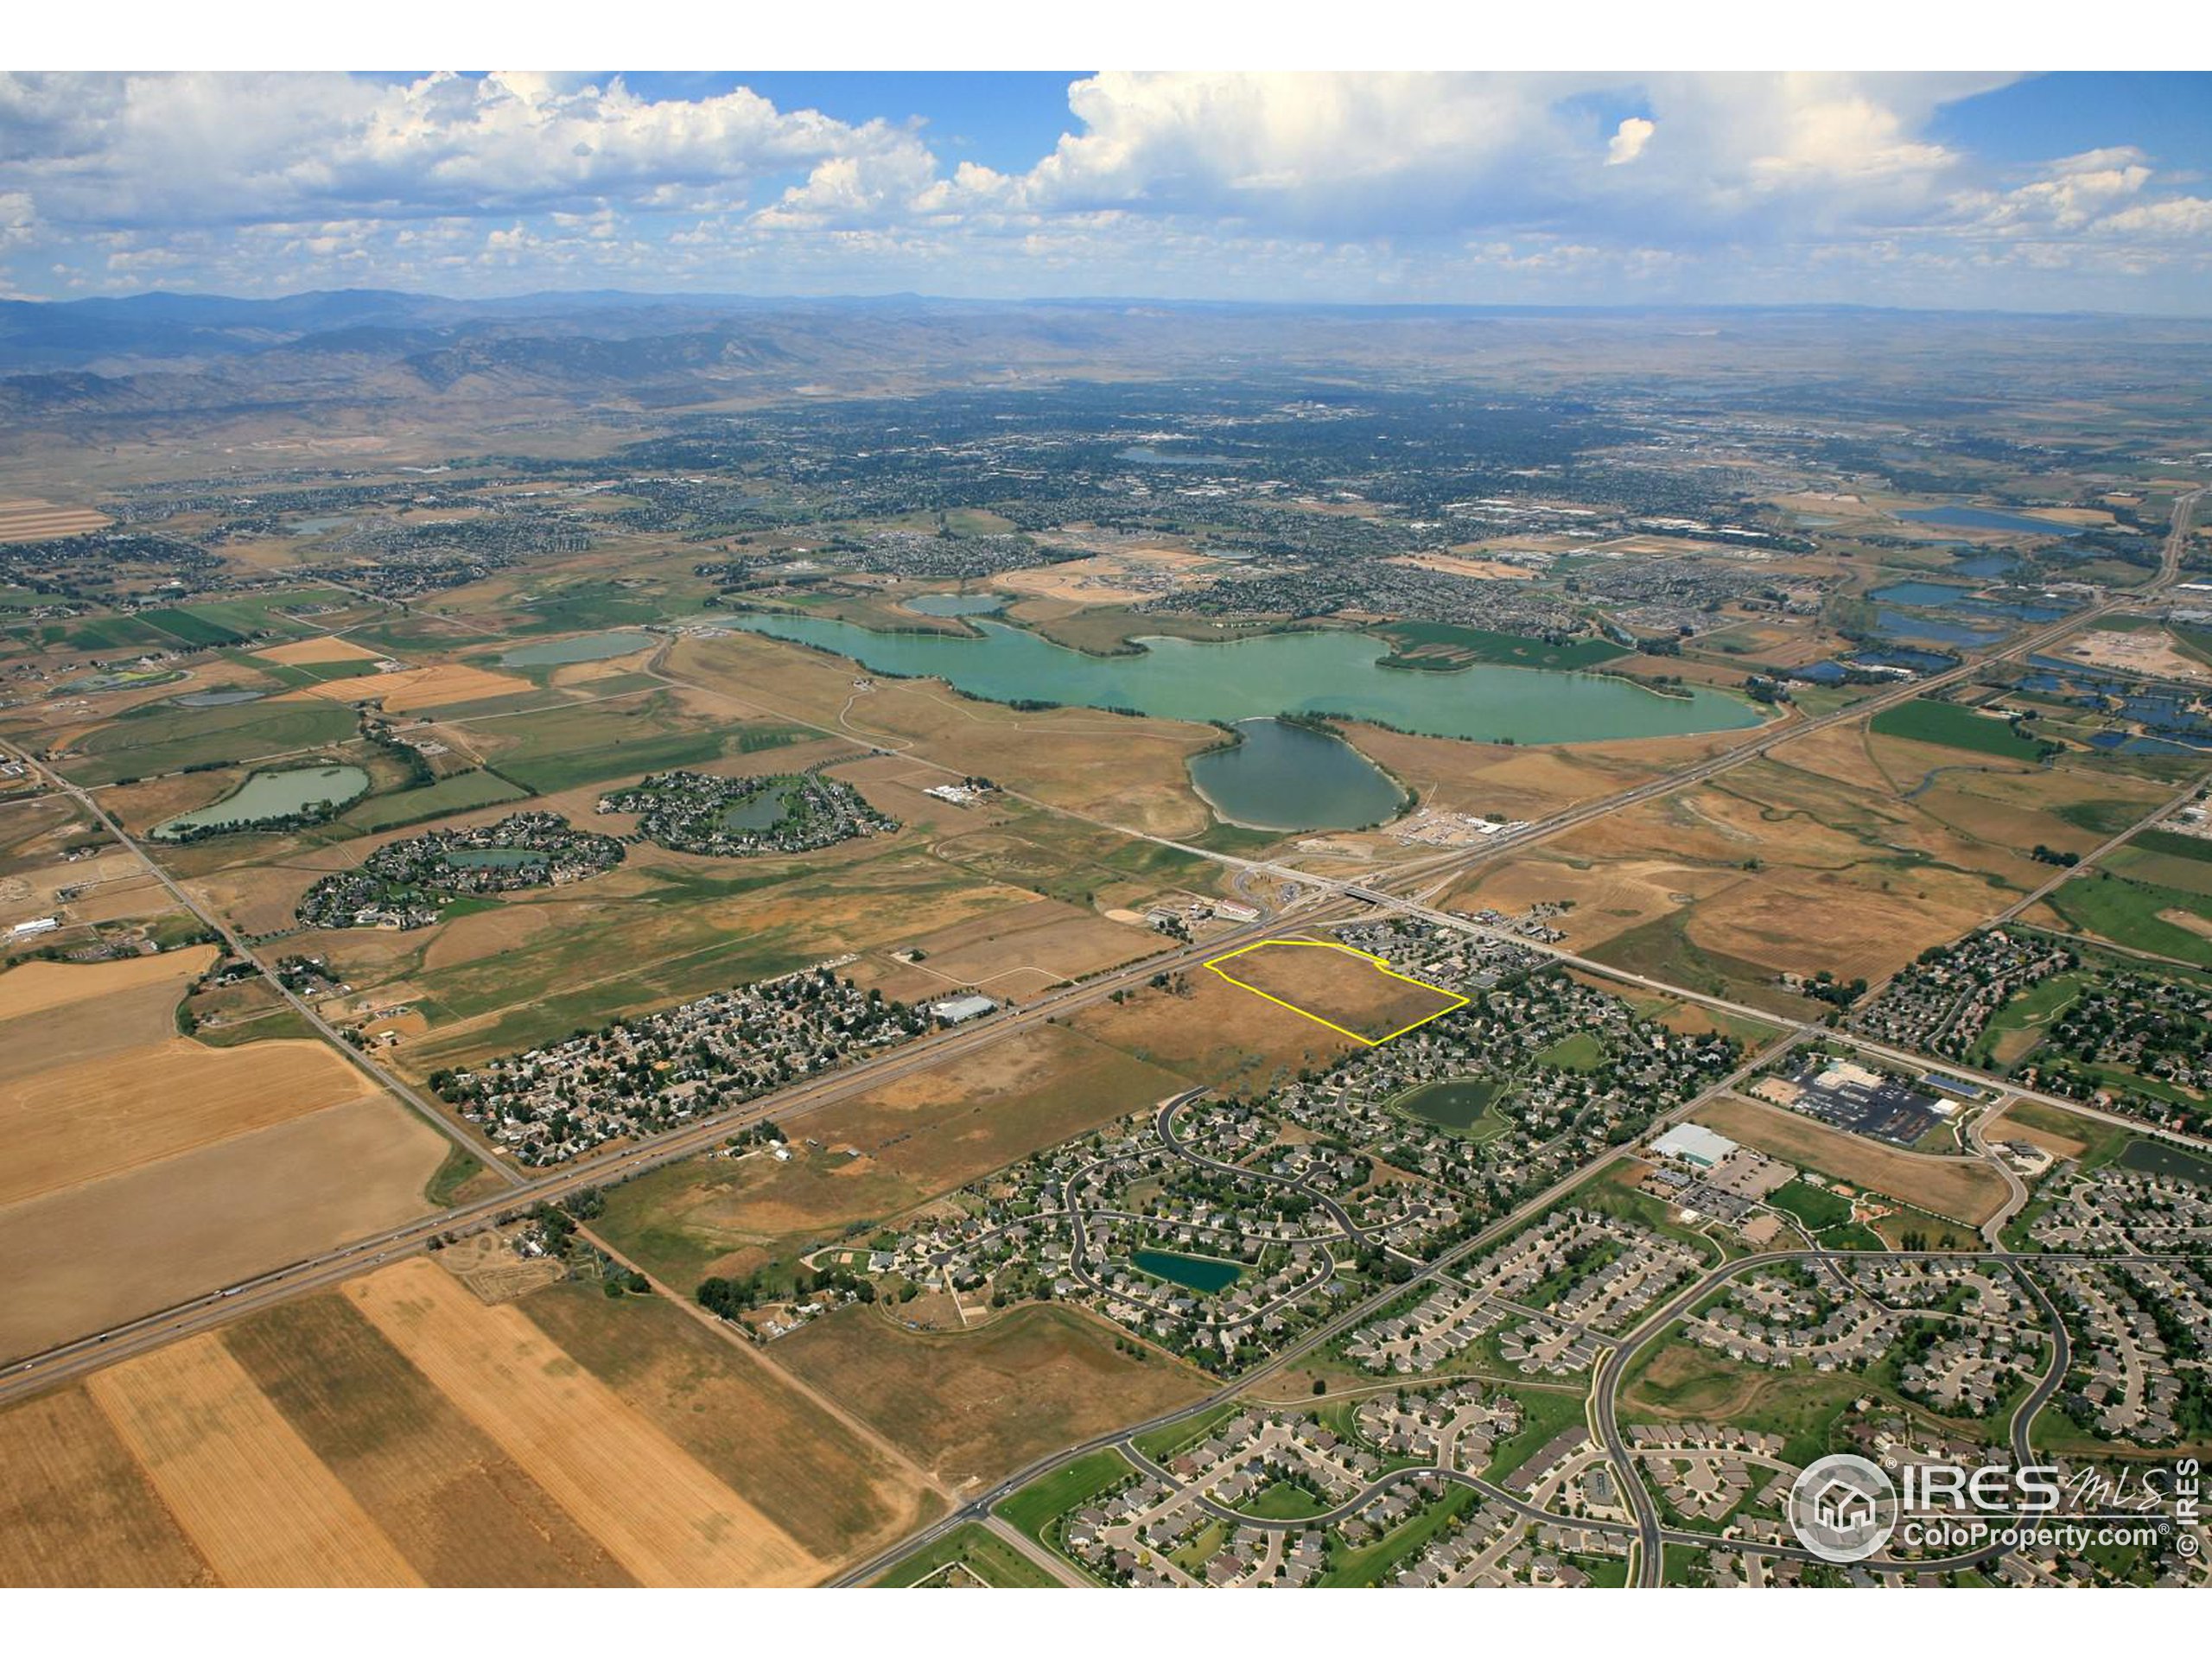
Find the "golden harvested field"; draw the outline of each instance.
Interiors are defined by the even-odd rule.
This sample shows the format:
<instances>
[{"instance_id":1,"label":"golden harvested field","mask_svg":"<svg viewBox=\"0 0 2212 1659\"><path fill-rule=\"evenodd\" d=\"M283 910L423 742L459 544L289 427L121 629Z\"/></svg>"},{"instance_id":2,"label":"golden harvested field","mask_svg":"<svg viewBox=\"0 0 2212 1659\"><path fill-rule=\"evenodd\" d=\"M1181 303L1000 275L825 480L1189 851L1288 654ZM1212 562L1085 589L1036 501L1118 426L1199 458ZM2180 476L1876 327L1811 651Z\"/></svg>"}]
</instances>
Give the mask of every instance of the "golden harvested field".
<instances>
[{"instance_id":1,"label":"golden harvested field","mask_svg":"<svg viewBox=\"0 0 2212 1659\"><path fill-rule=\"evenodd\" d=\"M0 1412L0 1466L9 1472L0 1487L0 1587L200 1586L216 1582L212 1570L165 1509L133 1455L81 1385L40 1395Z\"/></svg>"},{"instance_id":2,"label":"golden harvested field","mask_svg":"<svg viewBox=\"0 0 2212 1659\"><path fill-rule=\"evenodd\" d=\"M234 1586L401 1586L422 1582L347 1490L313 1453L214 1335L193 1338L93 1375L85 1385L168 1510L221 1581Z\"/></svg>"},{"instance_id":3,"label":"golden harvested field","mask_svg":"<svg viewBox=\"0 0 2212 1659\"><path fill-rule=\"evenodd\" d=\"M288 699L314 697L348 703L378 700L387 712L396 714L506 696L534 690L529 680L483 669L454 664L438 665L324 682L283 694Z\"/></svg>"},{"instance_id":4,"label":"golden harvested field","mask_svg":"<svg viewBox=\"0 0 2212 1659\"><path fill-rule=\"evenodd\" d=\"M196 946L181 950L95 964L30 961L0 975L0 1021L10 1020L73 1004L99 1003L111 997L154 984L168 989L170 1007L181 997L185 985L213 962L217 951L211 946ZM143 1027L134 1020L131 1028L143 1033Z\"/></svg>"},{"instance_id":5,"label":"golden harvested field","mask_svg":"<svg viewBox=\"0 0 2212 1659\"><path fill-rule=\"evenodd\" d=\"M380 1095L360 1099L188 1151L85 1185L0 1206L0 1257L10 1264L10 1294L0 1302L0 1357L16 1357L183 1301L425 1213L424 1189L451 1145L435 1129Z\"/></svg>"},{"instance_id":6,"label":"golden harvested field","mask_svg":"<svg viewBox=\"0 0 2212 1659\"><path fill-rule=\"evenodd\" d=\"M657 1424L710 1472L751 1501L824 1563L871 1554L931 1518L941 1505L918 1471L887 1444L836 1416L749 1343L733 1340L666 1298L631 1296L611 1301L594 1284L573 1282L527 1296L516 1306L568 1353Z\"/></svg>"},{"instance_id":7,"label":"golden harvested field","mask_svg":"<svg viewBox=\"0 0 2212 1659\"><path fill-rule=\"evenodd\" d=\"M369 1079L319 1040L280 1040L229 1049L213 1049L174 1035L163 1041L52 1067L32 1075L0 1082L0 1139L10 1154L0 1168L0 1206L106 1178L202 1147L378 1093ZM16 1021L0 1027L1 1042Z\"/></svg>"},{"instance_id":8,"label":"golden harvested field","mask_svg":"<svg viewBox=\"0 0 2212 1659\"><path fill-rule=\"evenodd\" d=\"M1801 1114L1740 1097L1723 1096L1699 1109L1697 1122L1787 1161L1921 1207L1939 1216L1977 1226L1999 1211L2009 1192L2000 1174L1988 1165L1972 1159L1939 1157L1896 1148L1827 1126Z\"/></svg>"},{"instance_id":9,"label":"golden harvested field","mask_svg":"<svg viewBox=\"0 0 2212 1659\"><path fill-rule=\"evenodd\" d=\"M919 1472L866 1430L849 1426L753 1351L732 1344L662 1298L605 1299L595 1285L561 1285L510 1306L486 1307L434 1262L418 1259L125 1362L0 1413L0 1584L591 1586L810 1582L911 1531L942 1508Z\"/></svg>"},{"instance_id":10,"label":"golden harvested field","mask_svg":"<svg viewBox=\"0 0 2212 1659\"><path fill-rule=\"evenodd\" d=\"M316 664L337 662L376 660L384 654L333 635L320 635L283 644L255 648L251 655L273 662L288 664Z\"/></svg>"},{"instance_id":11,"label":"golden harvested field","mask_svg":"<svg viewBox=\"0 0 2212 1659\"><path fill-rule=\"evenodd\" d=\"M1115 1335L1085 1315L1058 1306L1024 1306L974 1331L936 1333L908 1332L874 1308L855 1305L818 1319L770 1346L769 1356L872 1424L947 1481L961 1485L986 1484L1046 1452L1191 1402L1212 1386L1198 1373L1160 1354L1140 1361L1114 1348Z\"/></svg>"},{"instance_id":12,"label":"golden harvested field","mask_svg":"<svg viewBox=\"0 0 2212 1659\"><path fill-rule=\"evenodd\" d=\"M0 499L0 543L27 542L86 534L105 528L112 522L105 515L88 508L61 505L31 498Z\"/></svg>"},{"instance_id":13,"label":"golden harvested field","mask_svg":"<svg viewBox=\"0 0 2212 1659\"><path fill-rule=\"evenodd\" d=\"M1206 969L1230 983L1370 1045L1377 1044L1463 1004L1466 998L1396 972L1378 958L1333 943L1289 938L1267 941L1210 960Z\"/></svg>"},{"instance_id":14,"label":"golden harvested field","mask_svg":"<svg viewBox=\"0 0 2212 1659\"><path fill-rule=\"evenodd\" d=\"M823 1565L785 1529L712 1476L645 1415L573 1360L512 1305L487 1308L434 1264L418 1259L345 1287L347 1300L465 1416L505 1454L528 1471L547 1493L641 1584L703 1587L798 1584L819 1577Z\"/></svg>"},{"instance_id":15,"label":"golden harvested field","mask_svg":"<svg viewBox=\"0 0 2212 1659\"><path fill-rule=\"evenodd\" d=\"M1205 1086L1249 1093L1308 1069L1330 1064L1360 1046L1357 1041L1232 985L1204 968L1179 975L1168 989L1143 988L1122 1003L1103 1002L1084 1010L1071 1020L1071 1028Z\"/></svg>"}]
</instances>

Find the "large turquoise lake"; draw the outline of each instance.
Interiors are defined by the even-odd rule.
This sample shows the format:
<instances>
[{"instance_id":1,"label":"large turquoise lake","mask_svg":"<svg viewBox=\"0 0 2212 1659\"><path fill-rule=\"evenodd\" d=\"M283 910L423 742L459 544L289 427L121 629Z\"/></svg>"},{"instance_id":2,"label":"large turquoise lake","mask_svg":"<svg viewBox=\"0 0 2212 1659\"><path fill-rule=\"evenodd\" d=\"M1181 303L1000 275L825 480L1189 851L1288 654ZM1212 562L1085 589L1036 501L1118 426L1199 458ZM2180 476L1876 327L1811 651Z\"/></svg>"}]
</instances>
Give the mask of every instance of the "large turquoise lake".
<instances>
[{"instance_id":1,"label":"large turquoise lake","mask_svg":"<svg viewBox=\"0 0 2212 1659\"><path fill-rule=\"evenodd\" d=\"M1221 643L1152 637L1140 654L1103 658L1074 651L1008 625L976 619L979 637L875 632L833 619L754 613L727 620L733 626L829 650L882 673L942 678L963 693L1002 703L1033 700L1198 721L1234 721L1284 713L1339 713L1426 734L1484 741L1549 743L1693 734L1752 727L1761 716L1746 701L1702 687L1667 697L1622 679L1592 674L1482 665L1447 673L1379 667L1387 647L1372 637L1341 631L1273 634Z\"/></svg>"}]
</instances>

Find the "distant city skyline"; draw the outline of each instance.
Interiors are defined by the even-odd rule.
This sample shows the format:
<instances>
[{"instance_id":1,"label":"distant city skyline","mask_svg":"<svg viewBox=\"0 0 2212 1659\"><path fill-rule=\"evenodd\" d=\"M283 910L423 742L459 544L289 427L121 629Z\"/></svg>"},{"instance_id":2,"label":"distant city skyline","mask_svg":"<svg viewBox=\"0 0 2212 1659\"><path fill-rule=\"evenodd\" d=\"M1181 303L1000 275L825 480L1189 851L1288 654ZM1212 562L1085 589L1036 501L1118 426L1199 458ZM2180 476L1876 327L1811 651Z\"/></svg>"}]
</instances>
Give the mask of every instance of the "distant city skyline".
<instances>
[{"instance_id":1,"label":"distant city skyline","mask_svg":"<svg viewBox=\"0 0 2212 1659\"><path fill-rule=\"evenodd\" d=\"M1522 73L1268 75L1066 73L0 75L0 296L56 300L165 289L263 296L329 287L400 288L466 297L597 288L810 296L913 292L982 300L1083 296L1301 302L1542 305L1819 304L2206 315L2212 301L2212 75Z\"/></svg>"}]
</instances>

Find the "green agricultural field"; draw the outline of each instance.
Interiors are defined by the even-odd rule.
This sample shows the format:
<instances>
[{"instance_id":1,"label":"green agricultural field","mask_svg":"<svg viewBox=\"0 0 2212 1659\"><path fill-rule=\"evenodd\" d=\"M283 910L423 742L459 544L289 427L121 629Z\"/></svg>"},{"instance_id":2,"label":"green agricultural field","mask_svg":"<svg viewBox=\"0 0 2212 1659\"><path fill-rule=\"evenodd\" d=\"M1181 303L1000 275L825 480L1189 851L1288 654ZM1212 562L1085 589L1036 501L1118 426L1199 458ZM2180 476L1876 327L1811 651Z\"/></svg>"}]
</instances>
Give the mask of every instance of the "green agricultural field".
<instances>
[{"instance_id":1,"label":"green agricultural field","mask_svg":"<svg viewBox=\"0 0 2212 1659\"><path fill-rule=\"evenodd\" d=\"M537 793L549 794L594 783L637 777L652 772L700 766L724 757L785 746L813 735L799 729L767 723L712 728L684 725L665 697L656 696L625 705L596 704L581 708L549 709L500 721L497 734L512 742L490 759L499 772Z\"/></svg>"},{"instance_id":2,"label":"green agricultural field","mask_svg":"<svg viewBox=\"0 0 2212 1659\"><path fill-rule=\"evenodd\" d=\"M190 647L232 645L242 643L247 633L218 622L207 616L180 607L162 607L139 613L140 618Z\"/></svg>"},{"instance_id":3,"label":"green agricultural field","mask_svg":"<svg viewBox=\"0 0 2212 1659\"><path fill-rule=\"evenodd\" d=\"M341 815L342 821L369 834L423 822L465 810L523 798L528 791L498 774L486 770L474 770L452 775L422 788L372 797Z\"/></svg>"},{"instance_id":4,"label":"green agricultural field","mask_svg":"<svg viewBox=\"0 0 2212 1659\"><path fill-rule=\"evenodd\" d=\"M2212 967L2212 897L2145 883L2100 872L2064 884L2052 893L2047 903L2073 927L2120 945L2202 966ZM2168 918L2168 912L2196 918L2204 929L2201 931Z\"/></svg>"},{"instance_id":5,"label":"green agricultural field","mask_svg":"<svg viewBox=\"0 0 2212 1659\"><path fill-rule=\"evenodd\" d=\"M185 709L158 703L131 712L91 733L62 763L62 769L76 783L98 785L131 776L148 777L212 763L244 762L277 753L315 748L344 741L355 734L356 721L352 710L318 702L264 702L209 709Z\"/></svg>"},{"instance_id":6,"label":"green agricultural field","mask_svg":"<svg viewBox=\"0 0 2212 1659\"><path fill-rule=\"evenodd\" d=\"M1876 734L1904 738L1980 753L2030 761L2037 759L2038 745L2017 734L2008 723L1955 704L1916 697L1873 715L1870 726Z\"/></svg>"},{"instance_id":7,"label":"green agricultural field","mask_svg":"<svg viewBox=\"0 0 2212 1659\"><path fill-rule=\"evenodd\" d=\"M1383 666L1424 671L1451 671L1477 664L1555 669L1585 669L1631 654L1624 647L1603 639L1578 639L1555 645L1541 639L1436 622L1408 621L1389 624L1374 630L1394 648L1382 661Z\"/></svg>"}]
</instances>

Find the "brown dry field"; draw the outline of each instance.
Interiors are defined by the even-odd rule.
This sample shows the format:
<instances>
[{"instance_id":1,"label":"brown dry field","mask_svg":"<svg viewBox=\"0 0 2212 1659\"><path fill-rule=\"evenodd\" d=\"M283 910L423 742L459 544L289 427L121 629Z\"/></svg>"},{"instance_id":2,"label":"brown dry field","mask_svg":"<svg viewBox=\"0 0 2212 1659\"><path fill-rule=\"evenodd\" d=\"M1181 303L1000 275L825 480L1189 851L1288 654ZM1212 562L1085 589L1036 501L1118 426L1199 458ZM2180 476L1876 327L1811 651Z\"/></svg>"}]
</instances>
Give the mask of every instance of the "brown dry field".
<instances>
[{"instance_id":1,"label":"brown dry field","mask_svg":"<svg viewBox=\"0 0 2212 1659\"><path fill-rule=\"evenodd\" d=\"M1185 762L1190 754L1220 741L1217 731L1192 724L1073 709L1028 712L959 697L938 680L877 681L874 691L855 697L852 682L863 672L847 661L752 635L733 635L717 639L679 639L671 649L669 671L759 709L847 731L891 749L907 749L967 773L978 773L1052 805L1150 833L1188 836L1203 832L1212 817L1190 786Z\"/></svg>"},{"instance_id":2,"label":"brown dry field","mask_svg":"<svg viewBox=\"0 0 2212 1659\"><path fill-rule=\"evenodd\" d=\"M906 1534L942 1508L913 1467L818 1404L780 1370L660 1297L608 1300L591 1284L563 1285L512 1307L486 1308L431 1262L418 1259L124 1363L0 1412L0 1586L417 1583L502 1586L810 1581Z\"/></svg>"},{"instance_id":3,"label":"brown dry field","mask_svg":"<svg viewBox=\"0 0 2212 1659\"><path fill-rule=\"evenodd\" d=\"M89 508L64 505L31 498L0 499L0 543L26 542L85 534L107 527L112 521L105 515Z\"/></svg>"},{"instance_id":4,"label":"brown dry field","mask_svg":"<svg viewBox=\"0 0 2212 1659\"><path fill-rule=\"evenodd\" d=\"M405 713L423 709L455 705L523 693L535 689L527 679L478 668L453 664L439 665L329 681L286 692L286 699L313 697L350 703L378 699L388 713Z\"/></svg>"},{"instance_id":5,"label":"brown dry field","mask_svg":"<svg viewBox=\"0 0 2212 1659\"><path fill-rule=\"evenodd\" d=\"M1463 557L1445 554L1418 554L1393 558L1389 563L1478 579L1532 581L1536 572L1529 567L1477 557Z\"/></svg>"},{"instance_id":6,"label":"brown dry field","mask_svg":"<svg viewBox=\"0 0 2212 1659\"><path fill-rule=\"evenodd\" d=\"M0 1466L9 1477L0 1483L0 1588L202 1586L216 1582L207 1562L187 1539L106 1417L80 1384L35 1397L0 1412Z\"/></svg>"},{"instance_id":7,"label":"brown dry field","mask_svg":"<svg viewBox=\"0 0 2212 1659\"><path fill-rule=\"evenodd\" d=\"M926 955L918 967L947 990L973 984L988 989L1010 976L1024 976L1026 984L998 987L1000 994L1045 988L1056 982L1077 979L1159 951L1166 943L1149 929L1110 921L1095 912L1042 896L1026 905L991 913L899 942L899 948L921 948Z\"/></svg>"},{"instance_id":8,"label":"brown dry field","mask_svg":"<svg viewBox=\"0 0 2212 1659\"><path fill-rule=\"evenodd\" d=\"M1080 1012L1071 1022L1073 1029L1207 1086L1248 1094L1309 1068L1325 1065L1359 1048L1357 1042L1242 989L1203 968L1183 973L1176 988L1161 990L1147 986L1120 1004L1103 1002Z\"/></svg>"},{"instance_id":9,"label":"brown dry field","mask_svg":"<svg viewBox=\"0 0 2212 1659\"><path fill-rule=\"evenodd\" d=\"M711 1473L759 1507L819 1560L837 1563L870 1554L922 1524L941 1507L918 1470L812 1399L752 1344L711 1329L696 1313L660 1296L608 1300L594 1284L569 1283L525 1297L516 1306L568 1353L645 1414Z\"/></svg>"},{"instance_id":10,"label":"brown dry field","mask_svg":"<svg viewBox=\"0 0 2212 1659\"><path fill-rule=\"evenodd\" d=\"M1451 811L1502 814L1514 819L1538 819L1644 784L1671 769L1732 747L1751 734L1720 734L1548 747L1491 745L1408 734L1350 721L1344 726L1346 739L1417 792L1423 804Z\"/></svg>"},{"instance_id":11,"label":"brown dry field","mask_svg":"<svg viewBox=\"0 0 2212 1659\"><path fill-rule=\"evenodd\" d=\"M1094 606L1130 603L1154 597L1166 591L1205 584L1222 562L1200 555L1163 548L1149 548L1098 554L1059 563L1003 572L989 580L991 587L1039 598Z\"/></svg>"},{"instance_id":12,"label":"brown dry field","mask_svg":"<svg viewBox=\"0 0 2212 1659\"><path fill-rule=\"evenodd\" d=\"M223 1343L295 1432L343 1484L417 1575L431 1585L613 1586L635 1581L518 1465L454 1407L341 1294L332 1292L259 1313L222 1332ZM257 1516L264 1525L282 1524L282 1512Z\"/></svg>"},{"instance_id":13,"label":"brown dry field","mask_svg":"<svg viewBox=\"0 0 2212 1659\"><path fill-rule=\"evenodd\" d=\"M1992 1141L2011 1139L2025 1140L2060 1159L2078 1159L2088 1150L2088 1141L2024 1121L2018 1114L2016 1104L1982 1125L1983 1138Z\"/></svg>"},{"instance_id":14,"label":"brown dry field","mask_svg":"<svg viewBox=\"0 0 2212 1659\"><path fill-rule=\"evenodd\" d=\"M1029 1154L1152 1105L1190 1086L1183 1077L1058 1025L1046 1022L969 1054L822 1109L810 1120L814 1135L830 1147L851 1146L928 1195L954 1188ZM805 1217L795 1215L790 1230L804 1227Z\"/></svg>"},{"instance_id":15,"label":"brown dry field","mask_svg":"<svg viewBox=\"0 0 2212 1659\"><path fill-rule=\"evenodd\" d=\"M200 1335L95 1374L84 1385L186 1535L222 1582L240 1586L321 1586L349 1587L416 1585L422 1581L346 1489L314 1454L215 1336Z\"/></svg>"},{"instance_id":16,"label":"brown dry field","mask_svg":"<svg viewBox=\"0 0 2212 1659\"><path fill-rule=\"evenodd\" d=\"M156 984L168 991L171 1008L181 998L186 984L213 963L217 953L213 946L194 946L185 950L96 964L30 961L0 975L0 1020L10 1020L77 1003L97 1001ZM148 1033L142 1020L135 1017L130 1027L144 1041L174 1029L163 1027Z\"/></svg>"},{"instance_id":17,"label":"brown dry field","mask_svg":"<svg viewBox=\"0 0 2212 1659\"><path fill-rule=\"evenodd\" d=\"M1194 1371L1157 1353L1141 1362L1115 1349L1113 1334L1084 1314L1058 1307L1025 1306L974 1331L943 1333L908 1332L874 1308L853 1306L825 1317L770 1346L768 1355L868 1421L943 1478L962 1485L987 1484L1051 1450L1191 1402L1214 1386Z\"/></svg>"},{"instance_id":18,"label":"brown dry field","mask_svg":"<svg viewBox=\"0 0 2212 1659\"><path fill-rule=\"evenodd\" d=\"M1720 1133L1789 1161L1918 1206L1942 1217L1977 1226L2000 1210L2009 1192L1999 1173L1977 1160L1940 1157L1905 1151L1830 1127L1796 1113L1741 1097L1722 1096L1700 1109L1697 1120Z\"/></svg>"},{"instance_id":19,"label":"brown dry field","mask_svg":"<svg viewBox=\"0 0 2212 1659\"><path fill-rule=\"evenodd\" d=\"M252 652L252 656L283 664L317 664L337 662L378 660L385 654L333 635L324 634L278 645L257 647Z\"/></svg>"},{"instance_id":20,"label":"brown dry field","mask_svg":"<svg viewBox=\"0 0 2212 1659\"><path fill-rule=\"evenodd\" d=\"M437 1131L385 1096L354 1101L197 1148L92 1183L0 1207L0 1257L10 1264L10 1294L0 1302L0 1357L19 1356L166 1307L424 1214L424 1188L450 1147Z\"/></svg>"},{"instance_id":21,"label":"brown dry field","mask_svg":"<svg viewBox=\"0 0 2212 1659\"><path fill-rule=\"evenodd\" d=\"M479 1430L532 1478L640 1584L708 1587L805 1583L820 1576L823 1564L785 1530L711 1474L646 1415L573 1360L513 1305L486 1307L433 1263L416 1259L343 1287L348 1300Z\"/></svg>"},{"instance_id":22,"label":"brown dry field","mask_svg":"<svg viewBox=\"0 0 2212 1659\"><path fill-rule=\"evenodd\" d=\"M378 1092L370 1080L319 1040L276 1040L216 1050L174 1035L162 1042L63 1065L0 1084L0 1139L11 1151L0 1173L0 1207L105 1178Z\"/></svg>"},{"instance_id":23,"label":"brown dry field","mask_svg":"<svg viewBox=\"0 0 2212 1659\"><path fill-rule=\"evenodd\" d=\"M1268 941L1209 963L1209 970L1249 990L1293 1004L1295 1009L1375 1043L1457 1006L1464 1000L1450 991L1401 978L1363 954L1322 942Z\"/></svg>"},{"instance_id":24,"label":"brown dry field","mask_svg":"<svg viewBox=\"0 0 2212 1659\"><path fill-rule=\"evenodd\" d=\"M1571 947L1607 957L1610 941L1645 923L1688 910L1681 925L1693 947L1772 969L1883 979L1927 946L1955 938L2037 884L2048 871L2026 855L2033 843L2082 850L2097 838L2037 808L2094 798L2137 798L2146 791L2133 780L1993 763L1947 769L1917 800L1904 797L1928 779L1916 746L1868 740L1863 726L1848 725L1811 734L1712 782L1640 804L1473 872L1447 899L1463 912L1489 906L1512 914L1538 899L1571 899L1576 906L1565 923Z\"/></svg>"}]
</instances>

